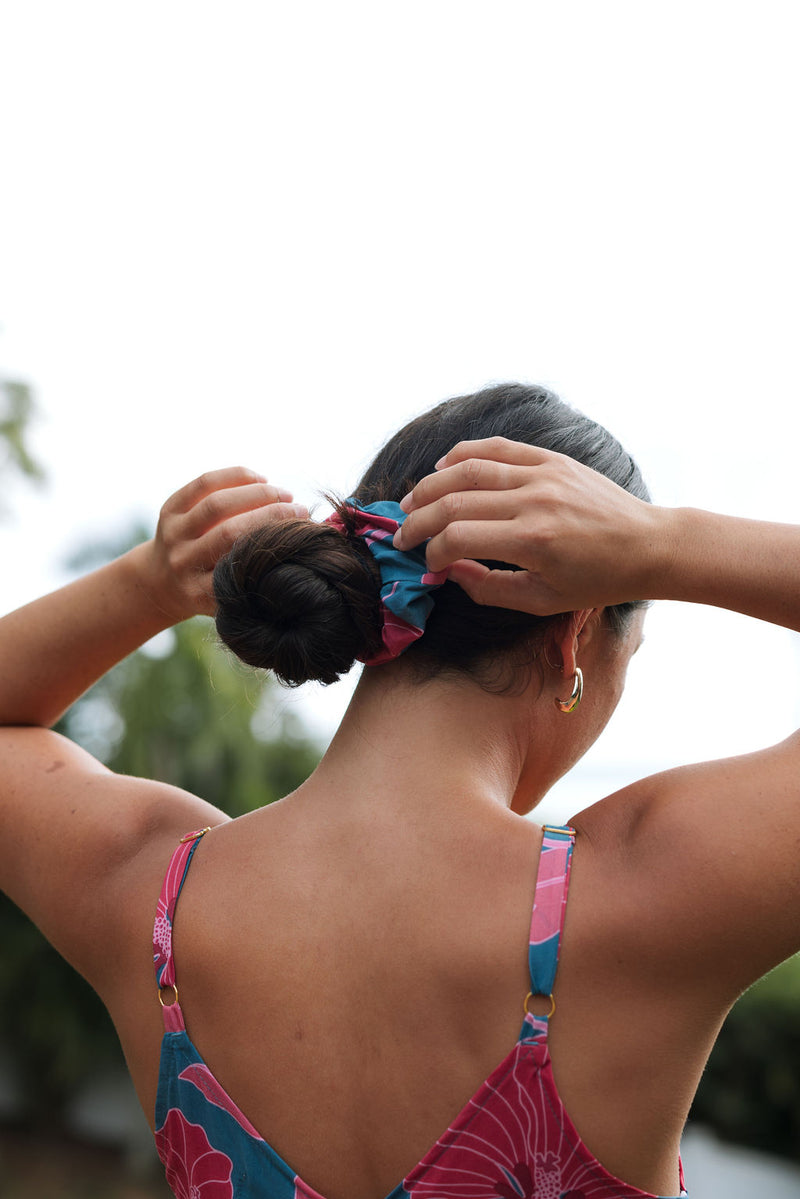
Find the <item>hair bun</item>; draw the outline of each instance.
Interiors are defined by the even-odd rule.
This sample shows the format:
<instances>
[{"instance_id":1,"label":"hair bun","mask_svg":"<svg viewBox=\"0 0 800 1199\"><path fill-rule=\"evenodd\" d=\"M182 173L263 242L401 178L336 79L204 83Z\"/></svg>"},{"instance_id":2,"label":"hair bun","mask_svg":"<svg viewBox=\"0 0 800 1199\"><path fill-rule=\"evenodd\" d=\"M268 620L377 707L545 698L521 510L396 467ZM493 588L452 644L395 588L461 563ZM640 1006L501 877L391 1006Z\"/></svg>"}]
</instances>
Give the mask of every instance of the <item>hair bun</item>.
<instances>
[{"instance_id":1,"label":"hair bun","mask_svg":"<svg viewBox=\"0 0 800 1199\"><path fill-rule=\"evenodd\" d=\"M246 664L272 670L281 681L294 687L312 679L329 685L349 670L357 659L370 656L380 646L380 578L367 550L332 526L305 519L274 522L239 538L214 569L213 584L217 604L216 627L221 640Z\"/></svg>"}]
</instances>

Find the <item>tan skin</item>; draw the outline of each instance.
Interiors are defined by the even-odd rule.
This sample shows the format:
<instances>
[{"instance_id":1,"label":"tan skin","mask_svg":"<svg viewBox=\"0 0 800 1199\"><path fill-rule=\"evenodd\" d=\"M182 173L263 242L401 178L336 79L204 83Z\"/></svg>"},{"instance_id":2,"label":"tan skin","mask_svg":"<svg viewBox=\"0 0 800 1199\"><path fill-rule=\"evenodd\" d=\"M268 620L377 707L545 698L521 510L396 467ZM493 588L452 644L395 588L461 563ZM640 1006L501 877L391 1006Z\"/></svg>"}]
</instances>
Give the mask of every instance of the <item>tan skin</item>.
<instances>
[{"instance_id":1,"label":"tan skin","mask_svg":"<svg viewBox=\"0 0 800 1199\"><path fill-rule=\"evenodd\" d=\"M155 539L97 573L1 620L0 749L0 884L99 991L115 1021L143 1108L152 1122L162 1024L154 983L150 941L155 903L169 857L183 833L207 825L179 904L174 939L181 1001L190 1036L235 1102L303 1179L329 1199L382 1199L420 1159L517 1039L528 982L525 948L542 830L524 816L599 735L619 699L627 666L641 639L641 614L623 638L610 631L602 608L631 595L715 603L796 628L800 622L800 529L645 506L570 459L497 439L458 446L408 500L403 545L430 538L427 554L479 600L547 614L564 610L524 691L498 697L461 678L414 686L405 661L365 670L345 719L318 771L290 797L233 822L199 798L158 783L116 776L47 727L100 673L157 631L195 613L212 611L209 570L244 529L292 515L288 495L240 468L202 477L167 501ZM678 1142L696 1084L724 1014L742 988L799 947L800 741L795 737L760 754L667 772L607 798L573 818L578 832L550 1041L556 1079L567 1109L588 1147L612 1173L654 1194L676 1194ZM586 696L576 713L564 716L554 701L568 694L576 663L586 676ZM523 571L485 573L472 556L517 561Z\"/></svg>"}]
</instances>

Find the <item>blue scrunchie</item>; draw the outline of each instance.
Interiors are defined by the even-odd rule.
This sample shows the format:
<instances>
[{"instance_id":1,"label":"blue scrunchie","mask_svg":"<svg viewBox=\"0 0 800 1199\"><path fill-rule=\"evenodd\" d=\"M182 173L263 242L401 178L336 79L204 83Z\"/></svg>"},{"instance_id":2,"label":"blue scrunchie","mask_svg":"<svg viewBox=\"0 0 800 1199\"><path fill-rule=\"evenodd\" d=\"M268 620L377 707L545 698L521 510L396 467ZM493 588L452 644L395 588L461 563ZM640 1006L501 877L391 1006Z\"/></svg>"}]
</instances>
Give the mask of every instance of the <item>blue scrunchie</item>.
<instances>
[{"instance_id":1,"label":"blue scrunchie","mask_svg":"<svg viewBox=\"0 0 800 1199\"><path fill-rule=\"evenodd\" d=\"M407 515L395 501L382 501L362 507L355 498L351 497L344 502L353 515L353 528L349 530L337 512L326 521L344 533L350 532L364 540L379 568L381 580L381 605L383 617L382 646L378 653L363 661L370 666L394 659L423 634L426 622L434 603L432 592L443 584L448 576L447 570L432 573L427 566L424 543L410 550L398 550L393 543L393 537Z\"/></svg>"}]
</instances>

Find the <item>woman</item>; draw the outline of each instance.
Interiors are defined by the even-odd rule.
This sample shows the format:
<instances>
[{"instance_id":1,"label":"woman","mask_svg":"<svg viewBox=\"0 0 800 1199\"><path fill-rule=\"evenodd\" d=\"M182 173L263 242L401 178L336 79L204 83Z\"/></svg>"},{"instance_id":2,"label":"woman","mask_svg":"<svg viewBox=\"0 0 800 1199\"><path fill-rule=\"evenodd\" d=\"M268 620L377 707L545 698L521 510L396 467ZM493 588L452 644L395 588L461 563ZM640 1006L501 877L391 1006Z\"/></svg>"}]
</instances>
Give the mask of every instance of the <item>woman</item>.
<instances>
[{"instance_id":1,"label":"woman","mask_svg":"<svg viewBox=\"0 0 800 1199\"><path fill-rule=\"evenodd\" d=\"M114 1021L175 1195L203 1199L257 1197L583 1199L680 1193L679 1135L720 1023L742 989L800 947L799 738L756 754L669 771L608 796L556 831L523 818L601 733L620 696L628 663L641 641L645 600L672 598L727 607L792 628L800 628L800 530L651 505L635 464L610 435L541 389L509 385L447 402L402 429L381 452L352 497L328 522L314 523L284 492L244 469L218 471L187 485L165 504L155 538L101 570L5 618L1 626L0 883L100 993ZM233 821L201 799L158 782L117 776L47 727L106 669L158 631L195 614L216 612L220 634L246 660L272 669L287 682L333 681L359 658L367 662L345 718L318 770L291 797ZM690 693L714 692L710 669L700 663ZM156 992L150 948L153 909L161 892L154 937Z\"/></svg>"}]
</instances>

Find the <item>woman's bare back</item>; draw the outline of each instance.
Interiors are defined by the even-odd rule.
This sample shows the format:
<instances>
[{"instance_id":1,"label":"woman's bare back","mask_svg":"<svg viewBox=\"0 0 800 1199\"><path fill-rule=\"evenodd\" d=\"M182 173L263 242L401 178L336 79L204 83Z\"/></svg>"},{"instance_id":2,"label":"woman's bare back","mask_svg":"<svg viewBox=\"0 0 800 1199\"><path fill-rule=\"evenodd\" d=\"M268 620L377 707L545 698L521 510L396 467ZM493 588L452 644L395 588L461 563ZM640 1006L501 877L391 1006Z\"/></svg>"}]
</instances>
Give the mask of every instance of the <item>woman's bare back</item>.
<instances>
[{"instance_id":1,"label":"woman's bare back","mask_svg":"<svg viewBox=\"0 0 800 1199\"><path fill-rule=\"evenodd\" d=\"M423 1156L516 1042L529 986L526 950L542 830L504 810L462 827L411 827L395 820L389 805L360 826L338 816L335 801L310 817L309 801L292 798L212 831L197 849L175 917L176 976L189 1035L217 1079L261 1134L304 1179L329 1199L382 1199ZM679 1134L715 1028L712 1014L697 1012L695 1031L687 1030L684 997L636 983L637 970L608 932L622 933L612 877L593 850L597 813L578 834L550 1040L558 1090L583 1140L610 1172L655 1194L676 1194ZM152 1122L162 1026L149 953L138 952L135 965L128 958L124 993L107 995L144 1108ZM144 949L161 879L177 836L150 844L138 858L126 908Z\"/></svg>"}]
</instances>

